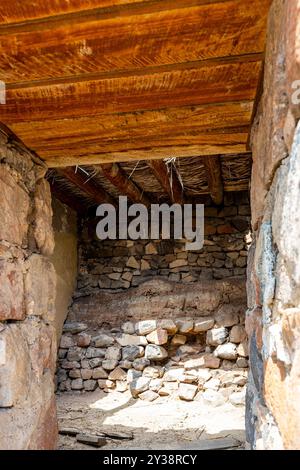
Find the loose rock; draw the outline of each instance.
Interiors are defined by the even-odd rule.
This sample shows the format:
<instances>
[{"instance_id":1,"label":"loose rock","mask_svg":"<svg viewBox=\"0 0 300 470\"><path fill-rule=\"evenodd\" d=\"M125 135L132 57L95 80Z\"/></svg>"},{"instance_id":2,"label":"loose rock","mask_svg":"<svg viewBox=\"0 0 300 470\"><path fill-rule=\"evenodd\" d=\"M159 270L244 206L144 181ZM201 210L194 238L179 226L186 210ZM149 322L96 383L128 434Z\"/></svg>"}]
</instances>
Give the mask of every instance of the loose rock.
<instances>
[{"instance_id":1,"label":"loose rock","mask_svg":"<svg viewBox=\"0 0 300 470\"><path fill-rule=\"evenodd\" d=\"M167 330L161 329L162 328L157 328L146 336L146 338L149 343L153 343L157 345L162 345L167 343L168 341L168 334Z\"/></svg>"},{"instance_id":2,"label":"loose rock","mask_svg":"<svg viewBox=\"0 0 300 470\"><path fill-rule=\"evenodd\" d=\"M156 329L157 328L157 324L156 320L148 320L144 321L136 322L135 329L138 335L146 335L150 333Z\"/></svg>"},{"instance_id":3,"label":"loose rock","mask_svg":"<svg viewBox=\"0 0 300 470\"><path fill-rule=\"evenodd\" d=\"M101 334L93 338L93 342L95 347L97 348L101 348L111 346L114 342L114 338L105 334Z\"/></svg>"},{"instance_id":4,"label":"loose rock","mask_svg":"<svg viewBox=\"0 0 300 470\"><path fill-rule=\"evenodd\" d=\"M146 377L153 378L151 379L159 378L163 377L164 372L164 368L160 366L149 366L144 369L143 374Z\"/></svg>"},{"instance_id":5,"label":"loose rock","mask_svg":"<svg viewBox=\"0 0 300 470\"><path fill-rule=\"evenodd\" d=\"M74 390L79 390L83 389L83 380L81 378L77 378L77 379L71 381L71 388Z\"/></svg>"},{"instance_id":6,"label":"loose rock","mask_svg":"<svg viewBox=\"0 0 300 470\"><path fill-rule=\"evenodd\" d=\"M85 348L89 346L91 342L91 335L90 335L86 333L80 333L82 334L78 334L76 338L77 346L80 347Z\"/></svg>"},{"instance_id":7,"label":"loose rock","mask_svg":"<svg viewBox=\"0 0 300 470\"><path fill-rule=\"evenodd\" d=\"M124 370L119 367L118 367L111 372L110 373L108 377L111 380L126 381L127 379L127 374Z\"/></svg>"},{"instance_id":8,"label":"loose rock","mask_svg":"<svg viewBox=\"0 0 300 470\"><path fill-rule=\"evenodd\" d=\"M197 386L189 384L181 383L179 386L178 395L180 399L184 400L189 401L193 400L198 390Z\"/></svg>"},{"instance_id":9,"label":"loose rock","mask_svg":"<svg viewBox=\"0 0 300 470\"><path fill-rule=\"evenodd\" d=\"M102 360L102 365L103 369L108 370L112 370L116 368L118 364L118 361L114 360L104 360L103 362Z\"/></svg>"},{"instance_id":10,"label":"loose rock","mask_svg":"<svg viewBox=\"0 0 300 470\"><path fill-rule=\"evenodd\" d=\"M85 380L83 384L84 388L84 390L89 391L94 391L97 387L97 381L95 380Z\"/></svg>"},{"instance_id":11,"label":"loose rock","mask_svg":"<svg viewBox=\"0 0 300 470\"><path fill-rule=\"evenodd\" d=\"M152 390L149 390L145 391L140 394L139 393L139 398L143 400L151 402L158 398L159 397L158 393L157 393Z\"/></svg>"},{"instance_id":12,"label":"loose rock","mask_svg":"<svg viewBox=\"0 0 300 470\"><path fill-rule=\"evenodd\" d=\"M210 329L214 326L214 319L210 317L206 317L200 320L196 320L194 323L193 333L198 333L206 331Z\"/></svg>"},{"instance_id":13,"label":"loose rock","mask_svg":"<svg viewBox=\"0 0 300 470\"><path fill-rule=\"evenodd\" d=\"M110 360L115 360L119 361L121 358L121 348L118 346L111 346L107 348L105 355L105 359Z\"/></svg>"},{"instance_id":14,"label":"loose rock","mask_svg":"<svg viewBox=\"0 0 300 470\"><path fill-rule=\"evenodd\" d=\"M107 372L101 367L96 367L91 371L92 373L92 378L95 379L106 379L108 376Z\"/></svg>"},{"instance_id":15,"label":"loose rock","mask_svg":"<svg viewBox=\"0 0 300 470\"><path fill-rule=\"evenodd\" d=\"M246 333L245 328L241 325L236 325L234 326L233 326L230 332L230 341L234 343L239 343L243 342L246 338Z\"/></svg>"},{"instance_id":16,"label":"loose rock","mask_svg":"<svg viewBox=\"0 0 300 470\"><path fill-rule=\"evenodd\" d=\"M129 361L133 361L140 356L140 350L138 346L124 346L126 347L122 348L122 357L123 361L125 360Z\"/></svg>"},{"instance_id":17,"label":"loose rock","mask_svg":"<svg viewBox=\"0 0 300 470\"><path fill-rule=\"evenodd\" d=\"M145 357L150 360L155 360L159 361L164 359L168 357L168 353L167 352L162 346L149 344L149 345L146 346L145 351Z\"/></svg>"},{"instance_id":18,"label":"loose rock","mask_svg":"<svg viewBox=\"0 0 300 470\"><path fill-rule=\"evenodd\" d=\"M145 391L149 388L149 386L151 379L146 377L139 377L131 382L130 385L130 391L133 397L136 398L137 398L139 394Z\"/></svg>"},{"instance_id":19,"label":"loose rock","mask_svg":"<svg viewBox=\"0 0 300 470\"><path fill-rule=\"evenodd\" d=\"M175 334L175 337L174 335L171 341L171 344L176 345L184 345L186 343L187 337L185 335L179 334Z\"/></svg>"},{"instance_id":20,"label":"loose rock","mask_svg":"<svg viewBox=\"0 0 300 470\"><path fill-rule=\"evenodd\" d=\"M143 358L138 358L134 360L132 364L133 368L139 371L143 371L145 368L146 367L150 365L150 363L149 359L142 357Z\"/></svg>"},{"instance_id":21,"label":"loose rock","mask_svg":"<svg viewBox=\"0 0 300 470\"><path fill-rule=\"evenodd\" d=\"M123 334L117 336L116 339L117 343L121 346L123 347L127 346L131 346L146 345L147 343L147 339L143 336L131 335L123 333Z\"/></svg>"},{"instance_id":22,"label":"loose rock","mask_svg":"<svg viewBox=\"0 0 300 470\"><path fill-rule=\"evenodd\" d=\"M215 349L214 354L214 355L222 359L233 360L235 360L237 357L237 349L235 344L231 343L228 343L220 345Z\"/></svg>"},{"instance_id":23,"label":"loose rock","mask_svg":"<svg viewBox=\"0 0 300 470\"><path fill-rule=\"evenodd\" d=\"M228 336L228 332L226 328L222 327L218 328L215 328L207 332L206 340L208 345L217 346L225 342Z\"/></svg>"},{"instance_id":24,"label":"loose rock","mask_svg":"<svg viewBox=\"0 0 300 470\"><path fill-rule=\"evenodd\" d=\"M134 334L135 332L135 327L133 323L131 322L125 322L122 326L121 328L124 333L127 334Z\"/></svg>"}]
</instances>

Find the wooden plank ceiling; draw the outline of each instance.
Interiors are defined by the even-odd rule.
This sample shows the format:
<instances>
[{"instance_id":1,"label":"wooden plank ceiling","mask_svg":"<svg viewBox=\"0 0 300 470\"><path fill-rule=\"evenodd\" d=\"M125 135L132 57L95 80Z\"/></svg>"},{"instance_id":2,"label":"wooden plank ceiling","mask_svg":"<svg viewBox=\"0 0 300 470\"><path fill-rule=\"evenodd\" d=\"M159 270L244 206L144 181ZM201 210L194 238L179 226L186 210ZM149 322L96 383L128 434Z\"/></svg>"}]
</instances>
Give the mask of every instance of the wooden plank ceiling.
<instances>
[{"instance_id":1,"label":"wooden plank ceiling","mask_svg":"<svg viewBox=\"0 0 300 470\"><path fill-rule=\"evenodd\" d=\"M248 137L254 103L262 68L267 14L272 0L157 0L34 0L0 0L0 79L7 83L6 105L0 105L0 121L10 129L51 168L63 168L76 165L94 165L156 159L218 155L246 154ZM216 169L209 159L206 163L207 185L217 185L222 175L221 159ZM111 175L110 184L124 184L126 172L122 171L114 181ZM114 168L106 167L106 179ZM137 192L130 186L131 196ZM154 163L150 171L155 173ZM162 174L159 180L163 188ZM217 200L222 196L219 190Z\"/></svg>"}]
</instances>

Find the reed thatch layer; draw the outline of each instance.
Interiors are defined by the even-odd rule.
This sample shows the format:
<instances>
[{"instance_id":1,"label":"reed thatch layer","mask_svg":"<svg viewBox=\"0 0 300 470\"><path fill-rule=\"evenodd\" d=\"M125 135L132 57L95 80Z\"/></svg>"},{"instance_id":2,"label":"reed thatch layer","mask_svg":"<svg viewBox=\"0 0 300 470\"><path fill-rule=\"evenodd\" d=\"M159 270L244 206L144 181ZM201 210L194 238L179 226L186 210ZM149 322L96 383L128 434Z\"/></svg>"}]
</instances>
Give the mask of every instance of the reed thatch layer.
<instances>
[{"instance_id":1,"label":"reed thatch layer","mask_svg":"<svg viewBox=\"0 0 300 470\"><path fill-rule=\"evenodd\" d=\"M209 190L206 170L202 160L206 157L190 157L192 158L164 159L170 173L176 168L183 186L184 193L187 198L196 198L201 195L209 194ZM240 155L220 155L222 176L224 184L224 191L239 191L248 189L251 175L251 154L244 154ZM118 163L127 176L131 180L154 201L166 199L166 194L145 160L132 162ZM47 175L48 179L53 181L71 197L74 197L86 207L92 207L95 203L91 198L75 185L64 178L56 170L50 170ZM79 167L73 171L80 171L86 178L87 182L92 179L94 183L98 184L109 194L116 199L122 194L119 191L104 175L100 165Z\"/></svg>"}]
</instances>

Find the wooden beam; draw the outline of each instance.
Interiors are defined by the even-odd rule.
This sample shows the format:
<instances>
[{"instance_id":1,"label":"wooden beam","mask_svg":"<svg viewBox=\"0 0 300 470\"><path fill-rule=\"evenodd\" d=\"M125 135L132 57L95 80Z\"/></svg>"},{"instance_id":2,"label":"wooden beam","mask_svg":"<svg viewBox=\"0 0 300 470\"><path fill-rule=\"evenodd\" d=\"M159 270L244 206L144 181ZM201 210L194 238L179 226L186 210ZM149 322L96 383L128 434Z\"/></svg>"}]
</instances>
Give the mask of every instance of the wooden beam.
<instances>
[{"instance_id":1,"label":"wooden beam","mask_svg":"<svg viewBox=\"0 0 300 470\"><path fill-rule=\"evenodd\" d=\"M7 85L6 104L1 106L1 121L8 125L17 122L37 120L48 120L53 116L58 116L62 119L76 117L91 116L102 114L133 112L153 109L153 102L160 109L170 107L208 104L226 102L254 100L261 61L261 54L253 54L245 56L170 65L129 72L106 74L102 77L92 78L87 74L80 77L73 76L68 80L62 79L57 81L35 82L25 84Z\"/></svg>"},{"instance_id":2,"label":"wooden beam","mask_svg":"<svg viewBox=\"0 0 300 470\"><path fill-rule=\"evenodd\" d=\"M110 163L106 164L102 164L101 168L104 175L118 190L122 195L126 195L132 201L137 203L141 203L147 206L151 203L149 199L139 187L131 180L127 176L123 169L116 163Z\"/></svg>"},{"instance_id":3,"label":"wooden beam","mask_svg":"<svg viewBox=\"0 0 300 470\"><path fill-rule=\"evenodd\" d=\"M142 0L79 0L58 0L45 2L45 0L35 0L34 5L30 2L17 0L10 0L9 4L6 2L0 2L0 24L22 23L31 21L34 25L40 18L41 24L46 16L47 18L47 23L53 17L57 17L62 20L69 15L75 18L81 17L85 14L90 14L90 9L92 9L95 15L95 9L105 12L107 8L114 7L118 10L121 6L139 2ZM148 0L143 0L147 2Z\"/></svg>"},{"instance_id":4,"label":"wooden beam","mask_svg":"<svg viewBox=\"0 0 300 470\"><path fill-rule=\"evenodd\" d=\"M253 0L246 7L245 0L226 1L215 3L196 4L195 0L180 0L179 2L165 0L155 3L141 2L122 15L119 9L110 15L94 11L72 17L63 15L62 17L7 26L0 24L0 40L2 49L6 53L0 55L0 78L7 83L15 83L23 81L25 76L27 81L64 77L72 75L143 69L148 67L191 62L208 59L262 52L264 48L266 19L270 0Z\"/></svg>"},{"instance_id":5,"label":"wooden beam","mask_svg":"<svg viewBox=\"0 0 300 470\"><path fill-rule=\"evenodd\" d=\"M218 3L225 3L226 0L177 0L175 3L174 0L132 0L80 0L57 0L50 2L46 2L43 0L35 0L34 4L26 1L20 2L20 0L10 0L10 2L0 2L0 25L23 28L24 24L28 24L33 28L36 23L40 30L43 25L45 17L47 17L47 22L81 21L82 22L93 19L104 19L125 16L138 16L142 14L149 14L156 12L202 5L210 5L213 10ZM250 4L245 3L246 0L233 0L236 11L241 6L245 5L243 14L244 18L247 18L247 11L252 7L254 12L258 12L254 1ZM272 0L260 0L258 18L265 14L265 5L270 5ZM232 2L227 2L232 6ZM231 15L235 18L236 15Z\"/></svg>"},{"instance_id":6,"label":"wooden beam","mask_svg":"<svg viewBox=\"0 0 300 470\"><path fill-rule=\"evenodd\" d=\"M208 181L208 185L211 197L213 201L216 205L220 205L223 201L223 192L224 192L222 176L221 167L221 162L219 156L206 156L203 160L204 165L206 169L207 177Z\"/></svg>"},{"instance_id":7,"label":"wooden beam","mask_svg":"<svg viewBox=\"0 0 300 470\"><path fill-rule=\"evenodd\" d=\"M38 121L27 121L10 124L11 129L25 141L30 148L51 149L75 146L82 148L98 141L103 145L104 142L128 141L140 139L143 143L145 139L174 135L197 134L210 130L227 129L245 126L249 126L253 103L252 101L218 103L197 106L173 107L163 109L102 115L64 119L53 119Z\"/></svg>"},{"instance_id":8,"label":"wooden beam","mask_svg":"<svg viewBox=\"0 0 300 470\"><path fill-rule=\"evenodd\" d=\"M39 155L47 164L49 168L72 166L73 165L91 165L105 163L144 160L162 159L168 157L174 157L178 158L204 156L208 155L231 154L241 154L246 153L246 143L248 135L248 131L236 133L214 133L195 136L185 136L185 141L177 144L177 142L172 143L172 137L170 136L171 143L158 142L142 147L140 142L138 148L123 149L118 145L119 148L105 150L101 148L101 143L91 148L85 146L79 154L75 148L74 153L69 149L61 149L61 151L44 151L39 149L35 149Z\"/></svg>"},{"instance_id":9,"label":"wooden beam","mask_svg":"<svg viewBox=\"0 0 300 470\"><path fill-rule=\"evenodd\" d=\"M170 171L169 171L166 163L162 160L149 160L147 163L151 169L164 190L169 196L172 203L177 203L182 204L184 201L183 187L179 179L176 167L171 163L170 166Z\"/></svg>"},{"instance_id":10,"label":"wooden beam","mask_svg":"<svg viewBox=\"0 0 300 470\"><path fill-rule=\"evenodd\" d=\"M71 182L78 187L90 197L98 204L107 203L111 204L116 205L115 200L98 184L93 181L93 179L88 180L88 176L83 174L79 168L76 173L74 167L68 167L60 170L60 174Z\"/></svg>"}]
</instances>

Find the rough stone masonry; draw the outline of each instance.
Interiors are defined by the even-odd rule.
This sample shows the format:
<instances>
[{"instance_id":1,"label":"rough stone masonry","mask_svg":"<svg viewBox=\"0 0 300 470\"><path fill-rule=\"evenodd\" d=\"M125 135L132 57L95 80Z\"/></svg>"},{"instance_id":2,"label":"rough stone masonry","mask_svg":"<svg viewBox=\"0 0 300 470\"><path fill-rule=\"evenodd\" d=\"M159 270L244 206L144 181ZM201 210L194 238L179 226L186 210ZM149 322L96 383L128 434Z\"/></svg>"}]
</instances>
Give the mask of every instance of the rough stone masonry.
<instances>
[{"instance_id":1,"label":"rough stone masonry","mask_svg":"<svg viewBox=\"0 0 300 470\"><path fill-rule=\"evenodd\" d=\"M300 79L299 43L300 3L296 0L274 0L269 17L263 91L252 131L253 164L251 186L251 205L254 239L248 258L248 309L246 317L246 328L249 338L250 360L250 370L246 404L247 412L246 423L247 439L253 449L300 449L300 402L299 398L300 378L300 232L300 127L297 123L300 116L300 106L292 102L293 82Z\"/></svg>"},{"instance_id":2,"label":"rough stone masonry","mask_svg":"<svg viewBox=\"0 0 300 470\"><path fill-rule=\"evenodd\" d=\"M56 359L56 339L55 330L52 324L55 316L55 270L47 257L53 252L54 244L52 221L51 196L49 186L43 177L45 170L40 161L32 156L28 151L0 132L0 212L1 216L0 233L0 413L0 449L51 449L56 446L57 428L53 378Z\"/></svg>"},{"instance_id":3,"label":"rough stone masonry","mask_svg":"<svg viewBox=\"0 0 300 470\"><path fill-rule=\"evenodd\" d=\"M107 392L114 390L124 392L129 389L133 397L152 402L160 396L171 396L188 401L201 398L206 402L214 406L221 405L228 400L235 405L243 405L245 397L245 385L247 380L248 356L248 346L244 324L244 311L227 311L220 308L215 318L209 315L193 319L152 319L135 322L127 321L118 328L89 329L85 323L66 322L60 343L59 356L59 369L57 375L57 384L60 392L75 390L88 392L100 388Z\"/></svg>"}]
</instances>

